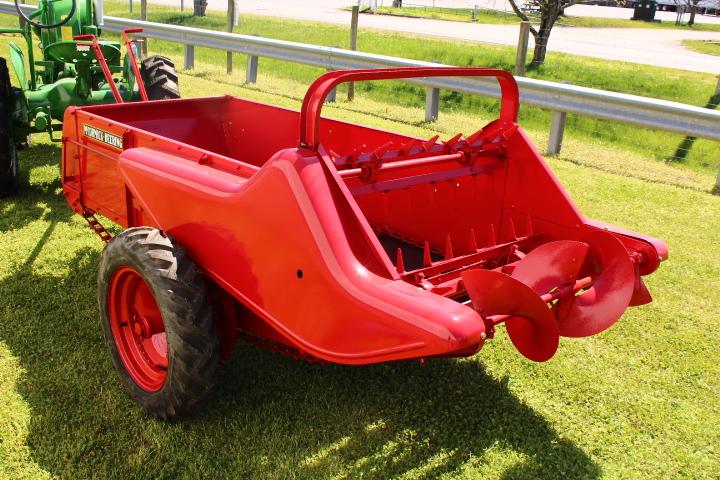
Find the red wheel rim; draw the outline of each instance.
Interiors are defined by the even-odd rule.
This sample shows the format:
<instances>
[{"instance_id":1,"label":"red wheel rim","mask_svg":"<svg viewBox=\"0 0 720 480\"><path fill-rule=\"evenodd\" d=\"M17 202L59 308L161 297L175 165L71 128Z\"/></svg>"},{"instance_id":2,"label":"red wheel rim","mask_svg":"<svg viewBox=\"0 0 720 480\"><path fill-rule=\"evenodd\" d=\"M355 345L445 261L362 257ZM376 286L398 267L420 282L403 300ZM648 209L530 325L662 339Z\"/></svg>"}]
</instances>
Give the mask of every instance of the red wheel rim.
<instances>
[{"instance_id":1,"label":"red wheel rim","mask_svg":"<svg viewBox=\"0 0 720 480\"><path fill-rule=\"evenodd\" d=\"M149 392L160 390L164 384L167 377L168 359L167 340L162 316L151 290L140 274L130 266L121 266L114 272L110 282L108 297L110 324L119 355L130 375L137 385Z\"/></svg>"}]
</instances>

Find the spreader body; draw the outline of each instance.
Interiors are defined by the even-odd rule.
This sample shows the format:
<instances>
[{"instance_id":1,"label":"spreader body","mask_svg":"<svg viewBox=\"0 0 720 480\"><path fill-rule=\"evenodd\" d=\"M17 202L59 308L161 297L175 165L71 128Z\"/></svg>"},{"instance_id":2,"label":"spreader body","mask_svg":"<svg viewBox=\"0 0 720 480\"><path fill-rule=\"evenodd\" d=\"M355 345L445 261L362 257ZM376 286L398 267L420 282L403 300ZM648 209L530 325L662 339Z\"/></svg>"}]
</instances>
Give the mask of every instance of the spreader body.
<instances>
[{"instance_id":1,"label":"spreader body","mask_svg":"<svg viewBox=\"0 0 720 480\"><path fill-rule=\"evenodd\" d=\"M583 217L517 122L517 88L509 73L482 69L406 69L396 70L336 72L321 77L310 89L300 112L228 96L69 108L64 119L62 173L63 189L71 208L88 219L97 213L124 227L147 226L159 229L183 247L225 298L243 308L218 308L218 315L232 316L239 330L326 362L362 364L402 359L473 355L503 322L520 352L538 362L553 356L560 336L578 337L599 333L618 320L627 307L651 301L641 277L654 271L668 255L663 241ZM321 117L319 111L328 92L342 81L425 76L481 75L498 77L504 93L500 117L482 129L469 125L469 136L423 139Z\"/></svg>"}]
</instances>

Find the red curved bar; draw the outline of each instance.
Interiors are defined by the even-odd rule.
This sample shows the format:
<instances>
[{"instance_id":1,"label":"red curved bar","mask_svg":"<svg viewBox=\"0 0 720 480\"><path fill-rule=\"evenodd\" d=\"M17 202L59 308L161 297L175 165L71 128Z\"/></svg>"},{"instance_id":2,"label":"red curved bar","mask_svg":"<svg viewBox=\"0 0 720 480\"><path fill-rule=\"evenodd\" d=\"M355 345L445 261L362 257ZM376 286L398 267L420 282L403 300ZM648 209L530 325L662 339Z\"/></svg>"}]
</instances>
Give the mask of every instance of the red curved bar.
<instances>
[{"instance_id":1,"label":"red curved bar","mask_svg":"<svg viewBox=\"0 0 720 480\"><path fill-rule=\"evenodd\" d=\"M300 123L300 147L316 150L319 144L319 123L322 106L328 94L339 84L349 82L360 81L431 77L495 77L500 85L502 97L502 101L499 119L516 123L519 109L519 93L517 84L512 74L504 70L484 68L438 67L419 67L417 68L373 69L336 71L326 73L315 80L308 90L302 104Z\"/></svg>"}]
</instances>

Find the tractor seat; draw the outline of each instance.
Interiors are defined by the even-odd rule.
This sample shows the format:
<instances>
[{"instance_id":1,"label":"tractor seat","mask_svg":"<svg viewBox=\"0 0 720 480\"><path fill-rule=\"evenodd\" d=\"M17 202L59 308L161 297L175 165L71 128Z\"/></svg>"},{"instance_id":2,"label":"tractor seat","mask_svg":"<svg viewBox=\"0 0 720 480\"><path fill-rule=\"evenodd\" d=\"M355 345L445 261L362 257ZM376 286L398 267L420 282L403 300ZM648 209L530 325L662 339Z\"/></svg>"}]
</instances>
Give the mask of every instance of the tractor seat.
<instances>
[{"instance_id":1,"label":"tractor seat","mask_svg":"<svg viewBox=\"0 0 720 480\"><path fill-rule=\"evenodd\" d=\"M45 47L45 54L50 58L59 62L78 64L76 63L96 63L96 59L89 42L69 40L56 42ZM106 42L99 42L101 50L108 64L115 64L119 63L120 55L120 44L115 42Z\"/></svg>"}]
</instances>

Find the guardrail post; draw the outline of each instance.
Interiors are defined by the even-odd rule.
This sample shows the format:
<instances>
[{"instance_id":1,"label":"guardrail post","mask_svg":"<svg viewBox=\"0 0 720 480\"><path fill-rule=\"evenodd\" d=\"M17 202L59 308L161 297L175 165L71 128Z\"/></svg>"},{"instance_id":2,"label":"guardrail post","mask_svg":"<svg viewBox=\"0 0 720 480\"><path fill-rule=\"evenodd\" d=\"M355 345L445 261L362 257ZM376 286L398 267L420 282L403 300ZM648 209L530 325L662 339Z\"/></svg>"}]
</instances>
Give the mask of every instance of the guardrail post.
<instances>
[{"instance_id":1,"label":"guardrail post","mask_svg":"<svg viewBox=\"0 0 720 480\"><path fill-rule=\"evenodd\" d=\"M259 65L259 57L255 55L248 54L247 60L246 77L245 84L253 84L257 82L258 69ZM258 34L254 34L252 35L258 37Z\"/></svg>"},{"instance_id":2,"label":"guardrail post","mask_svg":"<svg viewBox=\"0 0 720 480\"><path fill-rule=\"evenodd\" d=\"M439 112L439 104L440 92L438 88L427 88L426 93L426 99L425 122L433 122L437 121Z\"/></svg>"},{"instance_id":3,"label":"guardrail post","mask_svg":"<svg viewBox=\"0 0 720 480\"><path fill-rule=\"evenodd\" d=\"M328 103L335 103L337 98L337 89L333 88L328 94L326 97L325 102ZM331 48L338 48L340 47L336 45L332 45ZM332 69L328 69L325 71L329 72L333 71Z\"/></svg>"},{"instance_id":4,"label":"guardrail post","mask_svg":"<svg viewBox=\"0 0 720 480\"><path fill-rule=\"evenodd\" d=\"M333 88L328 94L326 97L326 103L335 103L336 101L337 93L336 88Z\"/></svg>"},{"instance_id":5,"label":"guardrail post","mask_svg":"<svg viewBox=\"0 0 720 480\"><path fill-rule=\"evenodd\" d=\"M247 67L246 72L246 83L253 84L257 82L257 77L259 60L257 55L248 55Z\"/></svg>"},{"instance_id":6,"label":"guardrail post","mask_svg":"<svg viewBox=\"0 0 720 480\"><path fill-rule=\"evenodd\" d=\"M195 48L194 45L186 44L184 51L184 68L187 70L192 70L194 67L194 52Z\"/></svg>"},{"instance_id":7,"label":"guardrail post","mask_svg":"<svg viewBox=\"0 0 720 480\"><path fill-rule=\"evenodd\" d=\"M520 24L519 36L517 48L515 71L515 76L525 76L526 72L527 54L530 29L530 22L526 21L522 21Z\"/></svg>"},{"instance_id":8,"label":"guardrail post","mask_svg":"<svg viewBox=\"0 0 720 480\"><path fill-rule=\"evenodd\" d=\"M141 0L140 4L141 8L141 20L147 21L147 0ZM147 56L148 50L148 38L144 36L141 40L141 47L143 56Z\"/></svg>"},{"instance_id":9,"label":"guardrail post","mask_svg":"<svg viewBox=\"0 0 720 480\"><path fill-rule=\"evenodd\" d=\"M350 49L356 52L357 48L358 22L359 20L359 6L352 6L351 22L350 35ZM354 88L354 82L349 82L347 88L347 97L348 101L352 101L354 98L355 89Z\"/></svg>"},{"instance_id":10,"label":"guardrail post","mask_svg":"<svg viewBox=\"0 0 720 480\"><path fill-rule=\"evenodd\" d=\"M562 144L567 113L563 112L553 111L552 113L550 131L547 150L547 155L554 155L560 153Z\"/></svg>"},{"instance_id":11,"label":"guardrail post","mask_svg":"<svg viewBox=\"0 0 720 480\"><path fill-rule=\"evenodd\" d=\"M232 33L235 25L235 8L236 10L235 0L228 0L227 17L227 32ZM226 51L226 70L227 74L231 74L233 70L233 53L230 51Z\"/></svg>"}]
</instances>

